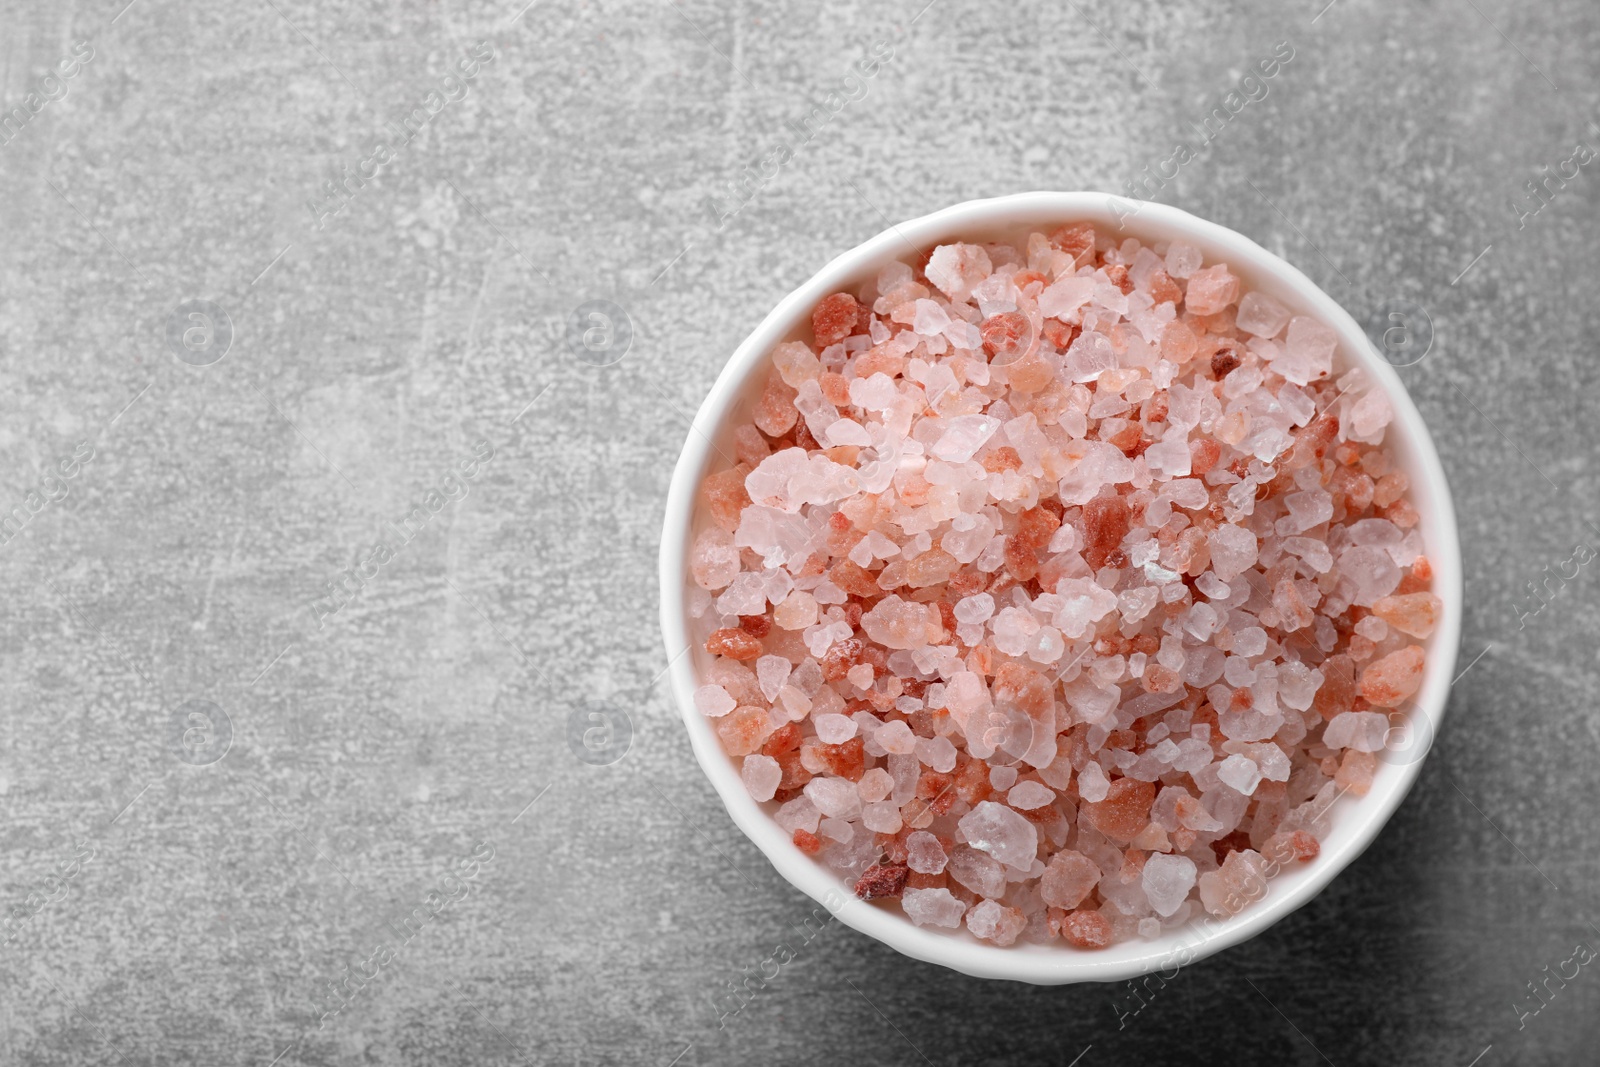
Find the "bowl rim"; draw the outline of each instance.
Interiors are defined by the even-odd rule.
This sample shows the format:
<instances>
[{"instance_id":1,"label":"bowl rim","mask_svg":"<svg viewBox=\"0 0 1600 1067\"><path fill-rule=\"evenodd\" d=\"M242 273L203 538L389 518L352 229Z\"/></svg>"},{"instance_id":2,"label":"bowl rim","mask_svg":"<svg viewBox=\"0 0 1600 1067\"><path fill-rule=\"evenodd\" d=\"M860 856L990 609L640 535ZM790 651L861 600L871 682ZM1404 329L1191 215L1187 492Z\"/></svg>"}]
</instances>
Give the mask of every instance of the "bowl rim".
<instances>
[{"instance_id":1,"label":"bowl rim","mask_svg":"<svg viewBox=\"0 0 1600 1067\"><path fill-rule=\"evenodd\" d=\"M1371 844L1415 782L1428 748L1403 764L1381 762L1367 796L1341 799L1335 805L1335 828L1316 862L1272 877L1266 896L1224 920L1201 917L1153 939L1135 939L1090 952L1057 945L1001 947L972 938L964 930L918 927L903 915L856 899L837 875L801 852L763 806L751 798L708 720L694 709L695 674L685 602L688 551L700 481L709 469L714 441L773 347L793 333L822 297L860 283L869 267L941 241L988 239L983 235L1083 220L1151 240L1181 237L1202 247L1207 263L1220 259L1254 287L1292 291L1295 311L1317 317L1339 335L1339 367L1360 366L1373 376L1395 412L1385 444L1398 449L1422 518L1427 554L1443 606L1413 707L1429 747L1441 726L1459 645L1463 598L1458 526L1447 480L1426 425L1392 366L1379 357L1356 321L1305 274L1252 239L1175 207L1098 192L1037 191L962 202L888 228L828 262L772 309L729 357L698 410L670 481L660 548L660 613L673 699L690 737L695 756L732 819L784 878L849 926L909 956L979 978L1001 978L1039 984L1121 980L1198 960L1257 935L1312 899Z\"/></svg>"}]
</instances>

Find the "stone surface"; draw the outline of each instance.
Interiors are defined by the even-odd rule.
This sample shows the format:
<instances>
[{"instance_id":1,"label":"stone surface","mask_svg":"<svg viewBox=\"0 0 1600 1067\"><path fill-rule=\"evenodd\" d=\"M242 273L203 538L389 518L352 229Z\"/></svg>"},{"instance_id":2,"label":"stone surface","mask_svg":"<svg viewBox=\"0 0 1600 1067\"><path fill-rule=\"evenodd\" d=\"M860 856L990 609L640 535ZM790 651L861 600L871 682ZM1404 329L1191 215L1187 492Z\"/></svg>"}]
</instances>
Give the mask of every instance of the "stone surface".
<instances>
[{"instance_id":1,"label":"stone surface","mask_svg":"<svg viewBox=\"0 0 1600 1067\"><path fill-rule=\"evenodd\" d=\"M0 0L2 110L40 106L0 147L0 514L22 505L27 523L0 547L6 689L0 751L0 889L12 921L0 939L0 1063L381 1064L876 1062L1173 1062L1201 1032L1243 1061L1472 1063L1581 1063L1600 1034L1600 979L1587 967L1539 1011L1526 986L1599 941L1592 787L1597 752L1594 450L1596 177L1588 165L1534 215L1523 186L1594 137L1596 14L1590 6L1201 3L805 6L457 4L49 4ZM1448 723L1413 792L1374 847L1315 901L1253 941L1188 969L1140 1005L1125 986L1036 989L961 978L819 919L735 828L697 767L665 690L654 584L661 501L687 422L730 351L778 299L831 258L887 225L965 199L1036 188L1126 190L1149 170L1148 194L1238 229L1299 265L1381 337L1392 309L1432 347L1400 373L1435 433L1461 515L1469 608ZM307 207L412 109L487 37L494 57L332 218ZM895 53L775 175L759 177L764 158L883 40ZM1281 40L1295 55L1185 164L1167 162ZM83 39L95 50L64 88L41 81ZM206 334L195 300L225 309L233 335ZM354 972L343 1009L321 994Z\"/></svg>"}]
</instances>

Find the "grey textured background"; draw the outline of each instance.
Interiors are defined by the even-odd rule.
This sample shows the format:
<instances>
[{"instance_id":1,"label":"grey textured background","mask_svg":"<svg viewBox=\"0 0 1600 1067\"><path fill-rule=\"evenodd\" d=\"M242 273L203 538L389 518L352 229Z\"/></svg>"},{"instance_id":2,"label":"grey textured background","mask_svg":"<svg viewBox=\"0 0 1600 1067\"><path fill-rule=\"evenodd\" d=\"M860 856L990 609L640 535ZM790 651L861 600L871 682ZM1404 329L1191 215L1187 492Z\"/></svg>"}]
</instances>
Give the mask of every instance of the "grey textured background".
<instances>
[{"instance_id":1,"label":"grey textured background","mask_svg":"<svg viewBox=\"0 0 1600 1067\"><path fill-rule=\"evenodd\" d=\"M1581 0L1525 6L1507 0L1055 3L714 4L405 0L369 3L0 0L0 88L8 112L83 38L96 55L0 152L0 513L18 506L84 441L95 454L0 552L4 727L0 743L1 1064L1028 1063L1211 1062L1450 1064L1584 1063L1600 1038L1600 976L1587 967L1535 1016L1528 988L1599 932L1595 577L1588 567L1546 609L1518 623L1524 585L1599 536L1592 408L1599 392L1595 167L1518 228L1522 184L1598 138L1600 12ZM729 352L779 298L831 257L888 225L964 199L1038 188L1124 190L1284 39L1296 56L1157 197L1238 229L1299 265L1364 320L1402 298L1425 307L1436 335L1425 359L1401 372L1434 433L1460 507L1469 610L1448 722L1413 794L1372 849L1317 900L1255 941L1187 969L1140 1013L1124 987L1033 988L972 980L908 960L834 923L737 1015L721 1020L714 1000L796 934L810 907L734 828L695 765L661 680L654 567L664 488L691 415ZM485 37L496 57L345 210L319 229L307 204ZM720 227L707 203L883 40L896 50L867 90ZM336 614L314 605L483 440L494 458ZM636 331L627 357L605 368L578 361L562 340L569 312L590 298L622 304ZM316 1001L443 884L465 894L416 932L336 1017ZM204 368L178 361L165 340L173 307L192 298L218 302L236 331L225 357ZM573 758L567 721L599 704L632 721L631 749L609 767ZM232 729L225 756L221 718L183 744L173 714L188 700L214 701ZM465 884L445 879L481 841L494 853Z\"/></svg>"}]
</instances>

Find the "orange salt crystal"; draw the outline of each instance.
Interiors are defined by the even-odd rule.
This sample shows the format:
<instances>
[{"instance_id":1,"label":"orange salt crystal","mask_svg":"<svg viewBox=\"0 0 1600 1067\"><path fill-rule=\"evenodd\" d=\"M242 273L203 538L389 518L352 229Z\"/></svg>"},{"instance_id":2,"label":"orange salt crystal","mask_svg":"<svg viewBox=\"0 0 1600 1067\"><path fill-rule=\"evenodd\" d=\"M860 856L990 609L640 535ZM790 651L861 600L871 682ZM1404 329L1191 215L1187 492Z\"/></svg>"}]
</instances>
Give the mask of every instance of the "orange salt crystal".
<instances>
[{"instance_id":1,"label":"orange salt crystal","mask_svg":"<svg viewBox=\"0 0 1600 1067\"><path fill-rule=\"evenodd\" d=\"M1437 626L1442 608L1442 600L1428 591L1382 597L1373 604L1372 612L1392 627L1410 636L1424 638L1430 635Z\"/></svg>"},{"instance_id":2,"label":"orange salt crystal","mask_svg":"<svg viewBox=\"0 0 1600 1067\"><path fill-rule=\"evenodd\" d=\"M1115 844L1126 845L1149 823L1149 812L1155 796L1155 784L1127 778L1112 779L1104 800L1085 805L1091 823L1098 831Z\"/></svg>"},{"instance_id":3,"label":"orange salt crystal","mask_svg":"<svg viewBox=\"0 0 1600 1067\"><path fill-rule=\"evenodd\" d=\"M1114 495L1102 495L1084 504L1082 512L1085 542L1082 553L1090 568L1097 570L1107 565L1120 548L1121 542L1129 531L1130 523L1127 503L1122 497Z\"/></svg>"},{"instance_id":4,"label":"orange salt crystal","mask_svg":"<svg viewBox=\"0 0 1600 1067\"><path fill-rule=\"evenodd\" d=\"M752 503L745 486L745 479L752 469L742 464L730 469L708 476L702 485L702 497L713 520L719 527L731 533L737 530L743 509Z\"/></svg>"},{"instance_id":5,"label":"orange salt crystal","mask_svg":"<svg viewBox=\"0 0 1600 1067\"><path fill-rule=\"evenodd\" d=\"M805 854L814 856L821 851L822 844L819 838L803 829L796 829L792 836L794 844Z\"/></svg>"},{"instance_id":6,"label":"orange salt crystal","mask_svg":"<svg viewBox=\"0 0 1600 1067\"><path fill-rule=\"evenodd\" d=\"M731 659L745 661L757 659L763 652L761 640L737 628L723 628L713 632L706 642L705 650L713 655L725 656Z\"/></svg>"},{"instance_id":7,"label":"orange salt crystal","mask_svg":"<svg viewBox=\"0 0 1600 1067\"><path fill-rule=\"evenodd\" d=\"M843 341L855 332L860 306L852 295L842 292L831 295L820 302L813 311L812 320L814 336L818 347L823 348Z\"/></svg>"},{"instance_id":8,"label":"orange salt crystal","mask_svg":"<svg viewBox=\"0 0 1600 1067\"><path fill-rule=\"evenodd\" d=\"M1397 707L1416 692L1422 679L1424 660L1423 650L1418 646L1410 646L1375 660L1367 666L1361 675L1360 692L1364 698L1376 707Z\"/></svg>"},{"instance_id":9,"label":"orange salt crystal","mask_svg":"<svg viewBox=\"0 0 1600 1067\"><path fill-rule=\"evenodd\" d=\"M1078 910L1066 914L1060 923L1061 936L1074 947L1085 949L1101 949L1110 945L1112 937L1111 923L1098 911Z\"/></svg>"}]
</instances>

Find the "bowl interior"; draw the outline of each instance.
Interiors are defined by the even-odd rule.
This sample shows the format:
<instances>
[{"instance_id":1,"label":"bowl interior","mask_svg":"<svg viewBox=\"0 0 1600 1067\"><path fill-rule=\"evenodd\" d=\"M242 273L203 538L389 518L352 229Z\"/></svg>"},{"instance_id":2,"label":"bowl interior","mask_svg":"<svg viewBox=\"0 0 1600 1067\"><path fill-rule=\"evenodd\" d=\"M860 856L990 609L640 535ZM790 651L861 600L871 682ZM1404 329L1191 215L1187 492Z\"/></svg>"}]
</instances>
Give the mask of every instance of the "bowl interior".
<instances>
[{"instance_id":1,"label":"bowl interior","mask_svg":"<svg viewBox=\"0 0 1600 1067\"><path fill-rule=\"evenodd\" d=\"M1427 430L1394 370L1374 352L1358 324L1304 275L1245 237L1171 207L1093 193L1033 193L961 204L890 229L834 260L781 302L734 353L698 413L670 487L661 555L662 623L670 657L673 693L699 760L734 820L785 877L848 924L914 957L978 976L1046 983L1120 979L1196 959L1254 935L1311 898L1370 843L1408 790L1441 719L1455 661L1462 605L1460 565L1455 518L1447 484ZM771 348L784 340L809 338L809 313L818 300L841 289L854 290L888 263L946 241L1008 241L1074 221L1091 221L1099 231L1137 237L1145 243L1181 238L1201 248L1207 264L1225 261L1244 285L1321 320L1340 336L1334 374L1361 365L1389 395L1395 414L1384 441L1406 472L1443 610L1440 625L1427 643L1427 667L1411 713L1416 737L1397 740L1396 751L1383 754L1368 795L1337 800L1318 860L1284 869L1270 880L1265 898L1226 920L1198 920L1153 940L1136 939L1090 953L1057 944L998 947L961 932L917 927L901 914L858 900L830 869L800 852L771 816L777 805L751 800L711 724L693 708L692 695L712 657L700 647L688 647L688 548L707 521L697 506L698 486L706 474L731 464L733 429L747 418L765 382Z\"/></svg>"}]
</instances>

